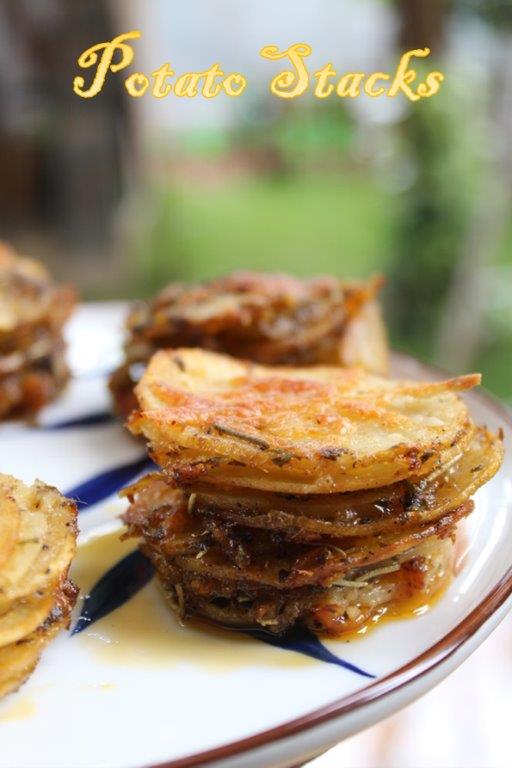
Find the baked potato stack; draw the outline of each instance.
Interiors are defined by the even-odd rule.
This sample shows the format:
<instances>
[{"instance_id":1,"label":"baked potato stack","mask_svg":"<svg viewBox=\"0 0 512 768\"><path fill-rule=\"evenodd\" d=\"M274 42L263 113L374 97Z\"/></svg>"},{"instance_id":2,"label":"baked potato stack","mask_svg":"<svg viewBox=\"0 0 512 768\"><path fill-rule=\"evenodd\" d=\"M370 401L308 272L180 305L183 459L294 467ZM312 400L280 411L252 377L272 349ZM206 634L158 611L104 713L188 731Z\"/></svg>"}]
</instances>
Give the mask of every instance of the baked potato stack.
<instances>
[{"instance_id":1,"label":"baked potato stack","mask_svg":"<svg viewBox=\"0 0 512 768\"><path fill-rule=\"evenodd\" d=\"M71 612L76 599L76 588L66 577L76 546L76 509L74 503L62 497L57 490L37 481L30 488L9 475L0 474L0 697L18 688L29 676L35 667L44 648L62 627L68 626Z\"/></svg>"},{"instance_id":2,"label":"baked potato stack","mask_svg":"<svg viewBox=\"0 0 512 768\"><path fill-rule=\"evenodd\" d=\"M148 475L124 492L131 502L125 517L127 536L139 537L143 552L152 560L168 599L181 616L195 614L225 625L282 633L298 621L317 631L337 635L356 628L413 598L428 599L450 580L456 524L473 511L473 493L496 473L502 459L502 439L475 425L458 393L479 384L478 374L439 382L402 382L379 378L359 370L334 367L266 367L196 348L156 352L136 390L139 406L128 421L132 433L145 435L151 455L162 471Z\"/></svg>"},{"instance_id":3,"label":"baked potato stack","mask_svg":"<svg viewBox=\"0 0 512 768\"><path fill-rule=\"evenodd\" d=\"M42 265L37 262L16 256L12 251L0 244L0 418L12 415L32 415L56 396L68 379L68 370L64 357L63 327L75 304L75 293L70 287L55 285Z\"/></svg>"},{"instance_id":4,"label":"baked potato stack","mask_svg":"<svg viewBox=\"0 0 512 768\"><path fill-rule=\"evenodd\" d=\"M153 353L160 349L183 346L210 349L266 364L297 364L306 365L324 363L361 367L380 374L387 373L388 359L387 338L376 297L382 283L379 278L359 283L343 282L333 277L320 277L304 280L286 275L249 272L236 272L226 277L198 285L171 284L151 301L135 305L127 320L127 339L124 364L112 375L110 385L118 410L127 416L136 405L133 389Z\"/></svg>"}]
</instances>

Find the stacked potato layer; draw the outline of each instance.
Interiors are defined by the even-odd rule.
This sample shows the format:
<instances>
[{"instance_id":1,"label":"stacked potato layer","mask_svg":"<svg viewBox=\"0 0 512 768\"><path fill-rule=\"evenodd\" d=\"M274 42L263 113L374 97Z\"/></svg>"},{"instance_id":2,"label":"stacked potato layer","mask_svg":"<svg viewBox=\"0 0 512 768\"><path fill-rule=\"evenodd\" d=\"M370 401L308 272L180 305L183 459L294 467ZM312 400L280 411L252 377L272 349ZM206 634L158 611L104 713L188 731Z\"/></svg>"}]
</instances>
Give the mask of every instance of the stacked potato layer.
<instances>
[{"instance_id":1,"label":"stacked potato layer","mask_svg":"<svg viewBox=\"0 0 512 768\"><path fill-rule=\"evenodd\" d=\"M382 282L377 279L364 283L347 283L332 277L322 277L304 280L284 275L237 272L227 277L199 285L171 284L151 301L134 307L127 320L128 337L125 362L111 379L111 388L120 411L127 414L136 406L133 388L145 366L155 351L176 346L198 347L220 351L267 364L312 364L325 363L360 366L379 373L386 373L388 359L387 338L375 298Z\"/></svg>"},{"instance_id":2,"label":"stacked potato layer","mask_svg":"<svg viewBox=\"0 0 512 768\"><path fill-rule=\"evenodd\" d=\"M43 650L60 628L68 625L70 614L76 598L76 589L67 578L68 569L76 548L76 509L74 503L61 496L57 490L37 481L30 488L9 475L0 475L0 697L18 688L32 672Z\"/></svg>"},{"instance_id":3,"label":"stacked potato layer","mask_svg":"<svg viewBox=\"0 0 512 768\"><path fill-rule=\"evenodd\" d=\"M64 286L56 286L42 266L37 262L16 256L12 251L0 245L0 418L13 414L32 414L55 397L68 379L68 370L64 357L63 327L75 304L74 290Z\"/></svg>"},{"instance_id":4,"label":"stacked potato layer","mask_svg":"<svg viewBox=\"0 0 512 768\"><path fill-rule=\"evenodd\" d=\"M358 370L325 367L299 368L264 367L195 348L156 353L136 390L140 408L128 422L132 432L146 436L152 457L163 468L125 491L132 503L125 517L129 535L140 537L142 549L152 559L167 595L180 614L197 614L227 625L282 632L299 620L316 630L337 634L356 627L413 597L429 598L449 581L456 524L473 510L472 494L498 470L502 459L501 439L474 425L459 392L480 382L476 375L440 382L399 382L381 379Z\"/></svg>"}]
</instances>

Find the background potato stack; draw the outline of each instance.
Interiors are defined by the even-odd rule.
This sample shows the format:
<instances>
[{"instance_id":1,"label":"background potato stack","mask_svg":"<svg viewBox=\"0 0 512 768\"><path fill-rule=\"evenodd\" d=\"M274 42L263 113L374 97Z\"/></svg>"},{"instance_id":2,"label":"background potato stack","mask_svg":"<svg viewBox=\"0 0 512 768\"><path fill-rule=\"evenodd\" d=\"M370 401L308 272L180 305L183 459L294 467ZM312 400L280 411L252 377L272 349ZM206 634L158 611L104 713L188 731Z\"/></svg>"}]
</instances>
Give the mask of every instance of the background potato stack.
<instances>
[{"instance_id":1,"label":"background potato stack","mask_svg":"<svg viewBox=\"0 0 512 768\"><path fill-rule=\"evenodd\" d=\"M18 688L33 671L44 648L62 627L68 626L71 612L76 599L76 589L66 576L76 548L76 509L74 503L61 496L57 490L37 481L30 488L11 476L0 474L0 619L0 697Z\"/></svg>"},{"instance_id":2,"label":"background potato stack","mask_svg":"<svg viewBox=\"0 0 512 768\"><path fill-rule=\"evenodd\" d=\"M0 418L12 415L32 415L56 396L68 380L69 373L64 357L63 327L75 304L75 293L71 288L54 284L41 263L16 256L13 251L0 244Z\"/></svg>"},{"instance_id":3,"label":"background potato stack","mask_svg":"<svg viewBox=\"0 0 512 768\"><path fill-rule=\"evenodd\" d=\"M473 510L472 494L498 470L502 459L502 440L474 424L458 392L480 383L477 374L442 382L397 382L373 376L360 370L335 367L265 367L196 348L156 352L136 390L139 407L129 420L130 430L147 438L152 458L162 467L124 492L132 502L125 516L129 536L140 537L142 550L153 562L166 594L180 615L197 614L225 625L258 628L280 634L299 621L315 630L337 634L360 627L412 600L427 600L450 581L456 524Z\"/></svg>"},{"instance_id":4,"label":"background potato stack","mask_svg":"<svg viewBox=\"0 0 512 768\"><path fill-rule=\"evenodd\" d=\"M385 374L388 366L387 337L376 296L383 282L379 277L365 282L346 282L327 276L302 280L288 275L247 272L236 272L208 283L193 285L175 283L168 286L151 301L135 305L127 320L128 339L125 348L125 362L112 376L110 384L118 410L127 416L136 405L133 388L153 353L160 349L182 346L210 349L266 364L314 364L325 363L350 366L359 365L370 371Z\"/></svg>"}]
</instances>

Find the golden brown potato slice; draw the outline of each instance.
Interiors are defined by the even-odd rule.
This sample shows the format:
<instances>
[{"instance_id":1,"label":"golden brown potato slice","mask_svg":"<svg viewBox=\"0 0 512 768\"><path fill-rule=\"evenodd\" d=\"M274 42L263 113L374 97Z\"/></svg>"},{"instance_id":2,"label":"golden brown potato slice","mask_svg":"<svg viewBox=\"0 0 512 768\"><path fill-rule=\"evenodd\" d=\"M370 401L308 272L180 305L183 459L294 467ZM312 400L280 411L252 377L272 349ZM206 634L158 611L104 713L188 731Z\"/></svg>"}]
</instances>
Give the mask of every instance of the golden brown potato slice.
<instances>
[{"instance_id":1,"label":"golden brown potato slice","mask_svg":"<svg viewBox=\"0 0 512 768\"><path fill-rule=\"evenodd\" d=\"M34 325L40 326L42 324L51 329L60 328L71 312L76 301L75 292L70 287L56 285L45 268L40 262L19 256L5 244L0 243L0 349L10 333L25 338Z\"/></svg>"},{"instance_id":2,"label":"golden brown potato slice","mask_svg":"<svg viewBox=\"0 0 512 768\"><path fill-rule=\"evenodd\" d=\"M337 636L346 631L353 631L384 611L400 611L403 604L412 598L419 604L428 600L447 584L451 576L454 546L452 538L442 539L434 538L420 544L385 567L360 572L351 579L343 579L326 589L310 587L288 590L277 590L269 588L253 588L247 585L231 585L206 577L188 574L175 568L158 573L161 585L171 606L181 618L196 614L222 625L242 628L259 627L274 633L281 633L299 620L316 632L324 632Z\"/></svg>"},{"instance_id":3,"label":"golden brown potato slice","mask_svg":"<svg viewBox=\"0 0 512 768\"><path fill-rule=\"evenodd\" d=\"M170 284L149 302L140 302L133 307L127 319L128 340L125 346L125 361L111 378L110 385L118 410L127 415L137 406L133 390L142 370L156 350L182 346L210 349L268 365L305 365L322 364L358 366L385 376L388 372L388 343L376 296L383 282L379 276L364 282L346 282L334 277L325 276L302 279L288 275L241 271L201 284Z\"/></svg>"},{"instance_id":4,"label":"golden brown potato slice","mask_svg":"<svg viewBox=\"0 0 512 768\"><path fill-rule=\"evenodd\" d=\"M459 506L473 496L478 489L492 478L501 465L503 454L503 445L500 439L483 428L475 432L470 445L448 465L417 482L403 481L383 488L339 494L296 496L238 489L211 488L205 485L187 488L188 507L193 513L245 526L287 532L296 540L313 540L315 535L322 537L366 536L428 522L439 517L448 509Z\"/></svg>"},{"instance_id":5,"label":"golden brown potato slice","mask_svg":"<svg viewBox=\"0 0 512 768\"><path fill-rule=\"evenodd\" d=\"M71 611L76 600L77 590L70 582L65 582L61 590L53 597L53 608L48 618L35 631L16 642L0 647L0 698L5 695L18 689L23 682L28 678L34 669L44 649L61 629L68 626Z\"/></svg>"},{"instance_id":6,"label":"golden brown potato slice","mask_svg":"<svg viewBox=\"0 0 512 768\"><path fill-rule=\"evenodd\" d=\"M349 322L376 296L383 282L379 277L363 282L344 282L335 277L325 276L302 279L285 274L239 271L204 284L189 285L176 283L167 287L150 302L137 304L131 311L127 323L131 336L127 346L128 359L148 359L156 349L181 345L198 346L252 359L267 364L339 362L338 342Z\"/></svg>"},{"instance_id":7,"label":"golden brown potato slice","mask_svg":"<svg viewBox=\"0 0 512 768\"><path fill-rule=\"evenodd\" d=\"M130 514L124 517L131 526L130 535L137 535L137 531L143 535L144 542L143 549L155 562L158 572L166 569L166 562L188 572L222 581L253 584L281 589L289 589L312 585L328 586L332 580L349 572L397 556L431 537L444 537L451 534L456 524L473 510L473 502L468 501L458 507L450 509L434 521L425 524L367 537L348 537L308 544L281 538L271 531L248 529L218 525L210 526L199 520L187 521L178 507L173 516L169 510L152 516L144 523L135 526Z\"/></svg>"},{"instance_id":8,"label":"golden brown potato slice","mask_svg":"<svg viewBox=\"0 0 512 768\"><path fill-rule=\"evenodd\" d=\"M55 602L56 585L51 585L49 590L34 593L27 597L14 601L7 611L0 616L0 647L17 641L33 632L49 615Z\"/></svg>"},{"instance_id":9,"label":"golden brown potato slice","mask_svg":"<svg viewBox=\"0 0 512 768\"><path fill-rule=\"evenodd\" d=\"M47 403L55 398L69 379L69 371L65 359L65 344L63 338L63 326L70 315L76 302L75 291L70 287L56 284L43 266L38 262L21 257L0 243L0 418L15 416L31 416Z\"/></svg>"},{"instance_id":10,"label":"golden brown potato slice","mask_svg":"<svg viewBox=\"0 0 512 768\"><path fill-rule=\"evenodd\" d=\"M67 569L76 549L76 506L73 502L63 497L56 489L37 481L30 487L9 475L0 475L0 487L14 502L20 512L20 523L16 544L11 554L4 562L0 571L0 612L4 612L13 601L27 596L39 590L45 590L61 576Z\"/></svg>"},{"instance_id":11,"label":"golden brown potato slice","mask_svg":"<svg viewBox=\"0 0 512 768\"><path fill-rule=\"evenodd\" d=\"M140 410L131 416L129 427L136 435L141 433L148 439L154 459L180 483L201 482L290 493L334 493L386 486L406 478L425 476L444 463L457 446L470 439L473 426L465 403L456 393L477 385L481 377L476 374L440 382L404 382L381 379L358 370L329 367L301 368L264 367L199 349L182 349L156 352L136 390Z\"/></svg>"},{"instance_id":12,"label":"golden brown potato slice","mask_svg":"<svg viewBox=\"0 0 512 768\"><path fill-rule=\"evenodd\" d=\"M20 669L17 673L11 675L0 672L0 699L10 693L16 692L26 680L30 677L36 666L39 658L38 654L31 654L36 657L34 662L28 664Z\"/></svg>"}]
</instances>

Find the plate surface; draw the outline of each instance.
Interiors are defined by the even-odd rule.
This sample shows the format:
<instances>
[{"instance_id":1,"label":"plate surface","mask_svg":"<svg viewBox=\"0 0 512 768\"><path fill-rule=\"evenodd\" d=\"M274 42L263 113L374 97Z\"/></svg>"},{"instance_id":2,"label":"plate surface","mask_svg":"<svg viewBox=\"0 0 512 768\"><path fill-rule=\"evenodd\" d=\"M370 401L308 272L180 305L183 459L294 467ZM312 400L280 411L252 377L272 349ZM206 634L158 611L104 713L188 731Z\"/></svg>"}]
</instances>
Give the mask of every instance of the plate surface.
<instances>
[{"instance_id":1,"label":"plate surface","mask_svg":"<svg viewBox=\"0 0 512 768\"><path fill-rule=\"evenodd\" d=\"M36 672L21 690L0 703L0 766L68 768L214 765L219 766L290 766L307 760L345 737L372 724L422 694L453 670L481 643L510 607L512 587L512 481L511 420L506 410L480 390L467 396L475 419L495 430L504 427L507 451L504 465L498 476L476 494L476 510L464 526L458 575L444 596L419 617L384 623L356 642L327 641L323 644L341 663L317 660L297 650L275 647L249 636L194 626L181 627L167 609L154 581L138 573L140 590L115 609L111 593L102 603L105 615L77 634L62 633L46 652ZM37 477L80 499L81 548L72 573L84 595L120 560L131 569L132 542L118 542L119 516L124 507L115 491L146 469L144 447L129 436L109 414L109 399L105 384L107 374L120 359L123 304L100 304L82 306L69 326L70 358L76 378L58 403L44 410L37 429L14 423L0 426L0 469L30 482ZM408 358L395 358L395 373L408 377L439 377L438 373Z\"/></svg>"}]
</instances>

